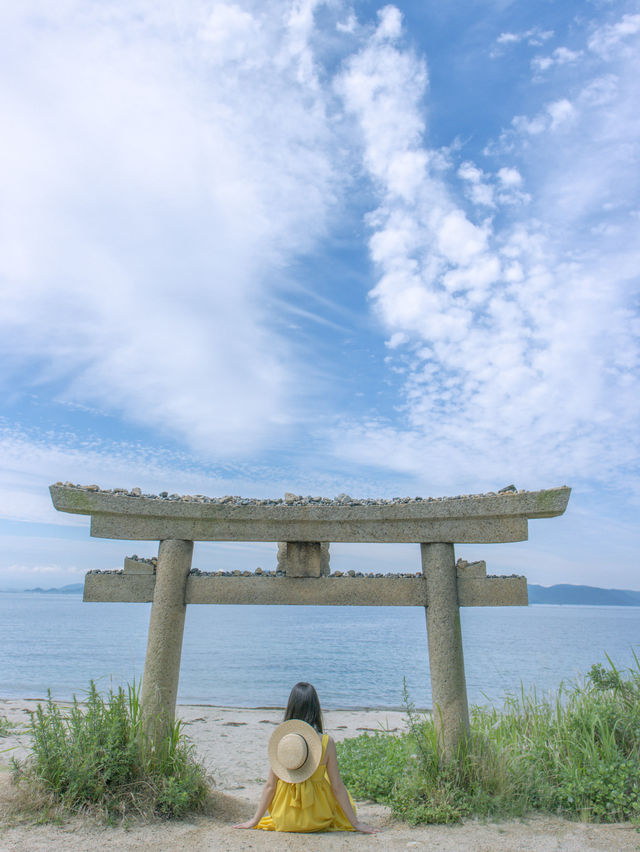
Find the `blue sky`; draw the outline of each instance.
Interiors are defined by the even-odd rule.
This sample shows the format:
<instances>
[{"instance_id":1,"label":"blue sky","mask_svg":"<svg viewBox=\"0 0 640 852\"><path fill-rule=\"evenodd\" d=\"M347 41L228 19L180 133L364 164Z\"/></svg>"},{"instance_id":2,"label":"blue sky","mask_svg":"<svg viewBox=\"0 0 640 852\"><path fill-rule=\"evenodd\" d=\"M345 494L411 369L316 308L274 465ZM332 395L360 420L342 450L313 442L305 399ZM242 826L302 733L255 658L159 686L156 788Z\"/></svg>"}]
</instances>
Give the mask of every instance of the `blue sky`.
<instances>
[{"instance_id":1,"label":"blue sky","mask_svg":"<svg viewBox=\"0 0 640 852\"><path fill-rule=\"evenodd\" d=\"M86 569L119 567L126 553L154 554L153 544L91 540L87 518L59 515L51 507L47 486L57 480L185 493L281 496L285 491L328 496L439 496L495 490L511 483L528 490L570 484L574 491L565 517L531 523L529 543L458 548L465 558L486 558L490 573L525 573L533 583L569 582L640 589L638 517L640 186L640 5L630 2L483 2L378 4L304 1L151 3L145 0L26 2L2 7L0 182L0 351L3 406L0 412L0 589L77 582ZM419 569L415 546L333 546L333 568ZM272 567L274 545L199 544L193 561L198 568Z\"/></svg>"}]
</instances>

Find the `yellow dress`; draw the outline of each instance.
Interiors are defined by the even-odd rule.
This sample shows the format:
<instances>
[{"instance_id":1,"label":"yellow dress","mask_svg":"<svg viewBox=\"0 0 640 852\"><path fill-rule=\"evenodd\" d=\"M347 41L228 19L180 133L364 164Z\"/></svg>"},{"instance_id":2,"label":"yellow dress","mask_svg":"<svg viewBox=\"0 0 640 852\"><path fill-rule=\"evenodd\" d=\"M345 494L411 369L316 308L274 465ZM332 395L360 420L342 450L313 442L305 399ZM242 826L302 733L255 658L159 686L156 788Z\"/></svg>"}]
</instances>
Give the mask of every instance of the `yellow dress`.
<instances>
[{"instance_id":1,"label":"yellow dress","mask_svg":"<svg viewBox=\"0 0 640 852\"><path fill-rule=\"evenodd\" d=\"M336 831L351 831L355 830L343 812L334 795L326 770L326 765L321 764L325 754L329 736L325 733L322 737L322 752L321 763L310 778L300 783L288 783L278 778L276 790L267 815L262 818L255 828L272 831L297 832ZM356 811L352 799L349 793L350 802Z\"/></svg>"}]
</instances>

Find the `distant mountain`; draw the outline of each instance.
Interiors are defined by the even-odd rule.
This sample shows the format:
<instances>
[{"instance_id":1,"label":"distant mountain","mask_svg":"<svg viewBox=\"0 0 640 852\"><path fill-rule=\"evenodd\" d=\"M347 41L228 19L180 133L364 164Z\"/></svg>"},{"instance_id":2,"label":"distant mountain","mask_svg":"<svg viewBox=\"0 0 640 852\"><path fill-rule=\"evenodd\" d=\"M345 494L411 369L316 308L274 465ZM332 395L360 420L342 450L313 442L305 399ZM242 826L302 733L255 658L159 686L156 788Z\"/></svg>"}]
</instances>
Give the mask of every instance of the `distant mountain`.
<instances>
[{"instance_id":1,"label":"distant mountain","mask_svg":"<svg viewBox=\"0 0 640 852\"><path fill-rule=\"evenodd\" d=\"M56 588L52 588L44 589L40 587L29 589L25 589L24 592L54 594L73 594L82 593L84 588L84 583L75 583Z\"/></svg>"},{"instance_id":2,"label":"distant mountain","mask_svg":"<svg viewBox=\"0 0 640 852\"><path fill-rule=\"evenodd\" d=\"M608 589L579 585L559 584L548 587L528 584L529 604L599 605L624 606L640 606L640 591Z\"/></svg>"}]
</instances>

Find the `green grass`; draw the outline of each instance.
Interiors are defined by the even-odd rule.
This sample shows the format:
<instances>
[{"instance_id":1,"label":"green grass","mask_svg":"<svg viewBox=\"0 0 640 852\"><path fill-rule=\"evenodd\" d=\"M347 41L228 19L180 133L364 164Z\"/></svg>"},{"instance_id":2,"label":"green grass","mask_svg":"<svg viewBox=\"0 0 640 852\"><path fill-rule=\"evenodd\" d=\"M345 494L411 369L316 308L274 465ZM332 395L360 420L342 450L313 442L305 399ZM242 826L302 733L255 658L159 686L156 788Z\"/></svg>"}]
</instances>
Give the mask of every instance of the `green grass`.
<instances>
[{"instance_id":1,"label":"green grass","mask_svg":"<svg viewBox=\"0 0 640 852\"><path fill-rule=\"evenodd\" d=\"M609 661L609 668L594 664L584 682L559 692L551 698L527 694L509 698L502 710L472 707L470 732L455 760L445 764L438 760L437 735L431 719L416 713L405 693L405 702L409 719L409 734L397 736L358 737L338 745L338 757L345 782L355 795L388 804L396 816L413 824L455 822L466 816L505 818L536 812L551 813L587 821L608 822L640 819L640 666L636 657L636 668L621 672Z\"/></svg>"},{"instance_id":2,"label":"green grass","mask_svg":"<svg viewBox=\"0 0 640 852\"><path fill-rule=\"evenodd\" d=\"M194 759L193 750L182 733L179 721L168 726L166 736L153 746L143 730L139 692L135 685L102 696L92 681L84 705L75 698L70 708L65 713L54 703L50 695L45 705L39 705L31 720L32 752L24 762L13 761L14 777L23 793L23 804L30 803L34 811L89 810L100 812L109 820L132 814L178 817L203 806L208 790L204 768Z\"/></svg>"},{"instance_id":3,"label":"green grass","mask_svg":"<svg viewBox=\"0 0 640 852\"><path fill-rule=\"evenodd\" d=\"M16 726L15 723L10 722L5 716L0 716L0 738L9 736L14 730Z\"/></svg>"}]
</instances>

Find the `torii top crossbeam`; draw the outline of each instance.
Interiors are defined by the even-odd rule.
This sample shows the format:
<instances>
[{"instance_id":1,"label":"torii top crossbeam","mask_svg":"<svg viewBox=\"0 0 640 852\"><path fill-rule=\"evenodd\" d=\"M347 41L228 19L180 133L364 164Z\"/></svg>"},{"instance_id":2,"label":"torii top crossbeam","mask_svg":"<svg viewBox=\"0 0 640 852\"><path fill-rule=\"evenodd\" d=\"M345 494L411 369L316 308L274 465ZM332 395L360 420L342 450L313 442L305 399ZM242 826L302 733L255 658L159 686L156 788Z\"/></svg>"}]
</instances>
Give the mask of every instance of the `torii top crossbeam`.
<instances>
[{"instance_id":1,"label":"torii top crossbeam","mask_svg":"<svg viewBox=\"0 0 640 852\"><path fill-rule=\"evenodd\" d=\"M289 495L283 500L255 500L227 497L219 498L142 495L138 489L102 491L96 487L57 483L50 488L53 504L60 511L91 516L91 535L95 537L134 540L246 541L349 542L413 542L490 543L527 540L529 519L554 517L565 512L570 494L568 487L537 491L512 491L446 498L371 500L305 498Z\"/></svg>"}]
</instances>

